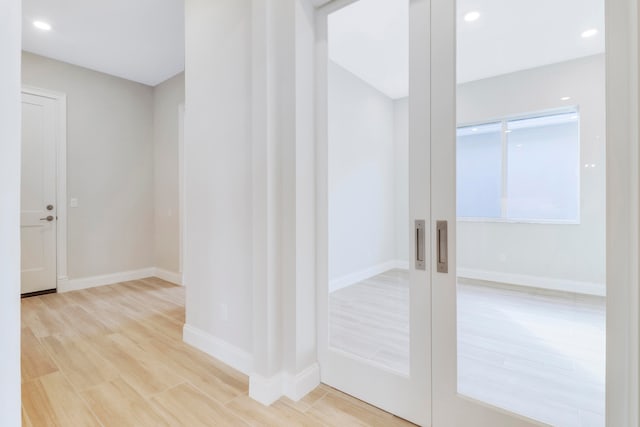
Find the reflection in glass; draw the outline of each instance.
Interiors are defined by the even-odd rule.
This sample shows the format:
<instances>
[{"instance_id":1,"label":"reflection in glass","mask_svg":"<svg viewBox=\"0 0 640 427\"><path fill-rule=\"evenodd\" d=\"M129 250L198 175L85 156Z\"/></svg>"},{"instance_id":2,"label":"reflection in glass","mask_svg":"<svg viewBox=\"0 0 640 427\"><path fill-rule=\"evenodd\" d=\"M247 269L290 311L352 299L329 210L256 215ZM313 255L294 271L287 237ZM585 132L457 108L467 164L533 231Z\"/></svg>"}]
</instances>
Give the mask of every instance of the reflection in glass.
<instances>
[{"instance_id":1,"label":"reflection in glass","mask_svg":"<svg viewBox=\"0 0 640 427\"><path fill-rule=\"evenodd\" d=\"M408 122L408 0L359 0L331 14L328 21L328 134L329 318L329 347L368 363L405 374L409 374L409 295L408 256L409 249Z\"/></svg>"},{"instance_id":2,"label":"reflection in glass","mask_svg":"<svg viewBox=\"0 0 640 427\"><path fill-rule=\"evenodd\" d=\"M604 0L537 2L505 2L458 0L457 43L457 120L460 125L457 141L457 232L456 237L458 345L458 393L482 402L554 426L605 426L605 320L606 316L605 225L605 77ZM481 13L476 21L465 22L464 14L475 9ZM599 30L587 40L579 35L589 27ZM487 123L492 130L464 125ZM545 22L542 35L539 23Z\"/></svg>"}]
</instances>

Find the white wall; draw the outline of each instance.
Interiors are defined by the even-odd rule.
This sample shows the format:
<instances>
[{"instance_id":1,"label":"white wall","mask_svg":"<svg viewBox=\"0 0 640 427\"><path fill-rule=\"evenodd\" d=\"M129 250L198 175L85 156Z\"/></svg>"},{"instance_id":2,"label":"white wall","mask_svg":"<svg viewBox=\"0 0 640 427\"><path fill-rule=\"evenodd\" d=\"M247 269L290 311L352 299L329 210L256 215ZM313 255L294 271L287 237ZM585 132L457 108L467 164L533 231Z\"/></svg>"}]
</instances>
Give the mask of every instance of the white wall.
<instances>
[{"instance_id":1,"label":"white wall","mask_svg":"<svg viewBox=\"0 0 640 427\"><path fill-rule=\"evenodd\" d=\"M179 210L179 179L178 150L179 133L178 106L184 103L184 73L181 73L153 88L153 151L155 227L154 238L154 266L172 273L179 273L179 229L180 225Z\"/></svg>"},{"instance_id":2,"label":"white wall","mask_svg":"<svg viewBox=\"0 0 640 427\"><path fill-rule=\"evenodd\" d=\"M459 124L471 123L576 104L580 111L581 157L581 224L575 225L521 224L459 221L457 249L459 274L464 270L488 272L506 279L513 275L538 276L533 282L543 282L550 279L604 291L605 274L605 95L604 54L464 84L458 86L457 115ZM584 169L584 163L597 164L596 168ZM563 96L571 96L571 101L560 101Z\"/></svg>"},{"instance_id":3,"label":"white wall","mask_svg":"<svg viewBox=\"0 0 640 427\"><path fill-rule=\"evenodd\" d=\"M315 342L315 197L313 103L313 10L307 0L224 0L220 1L186 0L186 54L185 185L186 189L184 279L187 290L185 341L250 374L250 396L263 403L270 404L284 394L296 400L317 386L319 379Z\"/></svg>"},{"instance_id":4,"label":"white wall","mask_svg":"<svg viewBox=\"0 0 640 427\"><path fill-rule=\"evenodd\" d=\"M186 0L186 38L185 209L186 233L184 237L184 281L186 288L186 324L248 353L252 348L252 274L251 101L251 2L247 0Z\"/></svg>"},{"instance_id":5,"label":"white wall","mask_svg":"<svg viewBox=\"0 0 640 427\"><path fill-rule=\"evenodd\" d=\"M22 56L22 84L67 93L67 199L77 198L80 206L68 209L68 273L70 279L82 278L153 267L153 238L154 228L153 199L153 91L151 87L25 52Z\"/></svg>"},{"instance_id":6,"label":"white wall","mask_svg":"<svg viewBox=\"0 0 640 427\"><path fill-rule=\"evenodd\" d=\"M328 132L329 168L328 190L329 194L329 279L334 280L396 259L395 168L394 125L394 101L335 63L329 62Z\"/></svg>"},{"instance_id":7,"label":"white wall","mask_svg":"<svg viewBox=\"0 0 640 427\"><path fill-rule=\"evenodd\" d=\"M409 105L408 98L394 100L394 143L395 149L394 153L395 161L395 216L396 260L409 262L409 235L412 228L409 216Z\"/></svg>"},{"instance_id":8,"label":"white wall","mask_svg":"<svg viewBox=\"0 0 640 427\"><path fill-rule=\"evenodd\" d=\"M21 9L19 0L11 0L3 2L0 18L0 92L0 160L0 323L0 399L0 411L3 426L16 427L21 426L20 386L20 244L19 226L20 194L20 128L21 124L20 65L21 33Z\"/></svg>"}]
</instances>

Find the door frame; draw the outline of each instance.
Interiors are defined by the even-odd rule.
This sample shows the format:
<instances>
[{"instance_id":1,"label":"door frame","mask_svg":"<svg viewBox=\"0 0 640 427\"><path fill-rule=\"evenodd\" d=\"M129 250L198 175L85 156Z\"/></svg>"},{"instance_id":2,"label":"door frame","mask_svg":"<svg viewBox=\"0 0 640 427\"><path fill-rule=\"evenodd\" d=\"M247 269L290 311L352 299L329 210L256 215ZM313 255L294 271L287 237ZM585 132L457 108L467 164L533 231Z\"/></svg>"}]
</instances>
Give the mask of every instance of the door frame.
<instances>
[{"instance_id":1,"label":"door frame","mask_svg":"<svg viewBox=\"0 0 640 427\"><path fill-rule=\"evenodd\" d=\"M615 200L607 196L607 283L623 283L617 287L607 286L607 379L606 390L607 425L614 426L638 425L640 421L640 287L640 151L638 145L640 130L639 112L640 88L638 25L640 15L639 0L606 1L606 27L607 149L607 194L616 194ZM316 277L316 303L322 301L321 283L328 281L327 272L319 268L327 261L322 259L322 250L327 249L321 232L327 228L327 217L321 214L318 203L316 223L317 272ZM321 148L320 141L327 137L320 112L316 110L316 166L327 161L326 153ZM319 90L324 78L316 50L316 105L319 111L323 106L323 95ZM327 188L317 170L316 203L327 197ZM332 2L331 0L312 0L317 12L321 7ZM326 332L326 326L317 324L318 334Z\"/></svg>"},{"instance_id":2,"label":"door frame","mask_svg":"<svg viewBox=\"0 0 640 427\"><path fill-rule=\"evenodd\" d=\"M65 93L58 92L27 85L22 85L21 94L25 94L47 98L54 100L56 104L56 134L55 138L56 144L56 210L57 214L56 229L56 288L59 289L65 285L68 281L67 238L67 97Z\"/></svg>"},{"instance_id":3,"label":"door frame","mask_svg":"<svg viewBox=\"0 0 640 427\"><path fill-rule=\"evenodd\" d=\"M183 270L184 250L184 237L186 234L184 216L185 218L185 186L184 182L185 166L184 143L185 105L184 102L179 104L178 109L178 190L179 210L178 214L179 230L179 266L178 271L180 280L180 284L184 286Z\"/></svg>"},{"instance_id":4,"label":"door frame","mask_svg":"<svg viewBox=\"0 0 640 427\"><path fill-rule=\"evenodd\" d=\"M640 187L640 153L638 149L639 127L639 81L638 0L605 0L606 86L606 186L607 193L606 220L606 281L607 285L606 342L607 349L606 418L608 426L638 426L640 418L639 370L640 366L639 353L640 338L639 321L640 299L638 288L640 277L639 265Z\"/></svg>"}]
</instances>

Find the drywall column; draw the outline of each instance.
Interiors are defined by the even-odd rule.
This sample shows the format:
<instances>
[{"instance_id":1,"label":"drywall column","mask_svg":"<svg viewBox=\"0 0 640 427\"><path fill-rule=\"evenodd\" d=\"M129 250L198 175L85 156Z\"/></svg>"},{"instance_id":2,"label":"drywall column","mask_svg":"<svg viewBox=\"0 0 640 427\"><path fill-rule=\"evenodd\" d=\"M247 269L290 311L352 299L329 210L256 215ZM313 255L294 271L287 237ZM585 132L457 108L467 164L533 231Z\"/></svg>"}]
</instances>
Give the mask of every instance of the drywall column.
<instances>
[{"instance_id":1,"label":"drywall column","mask_svg":"<svg viewBox=\"0 0 640 427\"><path fill-rule=\"evenodd\" d=\"M185 228L184 279L187 288L185 341L250 375L250 396L267 405L284 395L297 400L319 384L319 370L316 361L315 317L315 196L313 98L314 87L313 8L304 0L186 0Z\"/></svg>"},{"instance_id":2,"label":"drywall column","mask_svg":"<svg viewBox=\"0 0 640 427\"><path fill-rule=\"evenodd\" d=\"M295 197L295 237L291 242L287 256L295 259L295 272L285 294L289 299L286 305L288 318L294 320L287 323L295 328L288 337L286 354L290 356L285 365L287 374L294 377L285 382L285 394L296 401L319 384L319 367L317 362L316 315L316 222L315 119L315 10L308 0L295 0L295 106L295 165L290 169L295 171L290 181L295 183L295 192L284 192Z\"/></svg>"},{"instance_id":3,"label":"drywall column","mask_svg":"<svg viewBox=\"0 0 640 427\"><path fill-rule=\"evenodd\" d=\"M282 304L280 256L282 220L279 215L280 207L280 150L276 117L278 100L275 81L272 32L273 28L272 16L273 2L262 0L252 0L252 82L253 204L253 296L254 303L253 316L253 367L250 377L250 397L268 405L281 395L282 325Z\"/></svg>"},{"instance_id":4,"label":"drywall column","mask_svg":"<svg viewBox=\"0 0 640 427\"><path fill-rule=\"evenodd\" d=\"M20 88L21 34L21 0L8 0L3 3L0 19L0 91L0 159L0 323L0 385L0 414L2 414L2 424L11 427L21 426L20 385L20 237L19 233L20 189L20 153L21 101Z\"/></svg>"},{"instance_id":5,"label":"drywall column","mask_svg":"<svg viewBox=\"0 0 640 427\"><path fill-rule=\"evenodd\" d=\"M284 395L296 401L319 384L319 371L316 358L315 319L315 198L313 102L314 81L313 77L314 9L306 0L267 1L255 0L253 4L253 66L254 220L254 369L250 378L250 396L267 405Z\"/></svg>"},{"instance_id":6,"label":"drywall column","mask_svg":"<svg viewBox=\"0 0 640 427\"><path fill-rule=\"evenodd\" d=\"M185 4L186 42L185 101L185 190L184 281L186 288L186 324L184 328L184 340L245 373L252 371L251 351L252 347L252 238L251 59L251 0L187 0Z\"/></svg>"}]
</instances>

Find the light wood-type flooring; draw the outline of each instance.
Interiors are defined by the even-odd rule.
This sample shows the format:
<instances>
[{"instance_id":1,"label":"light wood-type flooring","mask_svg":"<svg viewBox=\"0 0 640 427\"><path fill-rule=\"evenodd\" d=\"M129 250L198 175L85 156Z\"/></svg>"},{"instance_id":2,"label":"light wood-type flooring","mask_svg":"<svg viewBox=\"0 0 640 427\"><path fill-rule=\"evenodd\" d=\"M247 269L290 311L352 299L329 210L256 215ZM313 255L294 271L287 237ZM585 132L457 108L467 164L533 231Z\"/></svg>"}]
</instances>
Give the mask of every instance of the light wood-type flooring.
<instances>
[{"instance_id":1,"label":"light wood-type flooring","mask_svg":"<svg viewBox=\"0 0 640 427\"><path fill-rule=\"evenodd\" d=\"M248 397L248 378L182 342L182 328L184 321L184 289L158 279L153 278L67 293L22 299L22 392L23 426L102 427L189 426L407 426L411 424L329 387L322 385L300 401L294 402L284 398L266 408Z\"/></svg>"},{"instance_id":2,"label":"light wood-type flooring","mask_svg":"<svg viewBox=\"0 0 640 427\"><path fill-rule=\"evenodd\" d=\"M560 427L603 427L605 396L605 299L581 295L458 281L458 389L460 393L511 411ZM330 346L401 372L409 372L409 299L408 272L401 270L392 270L330 294Z\"/></svg>"}]
</instances>

